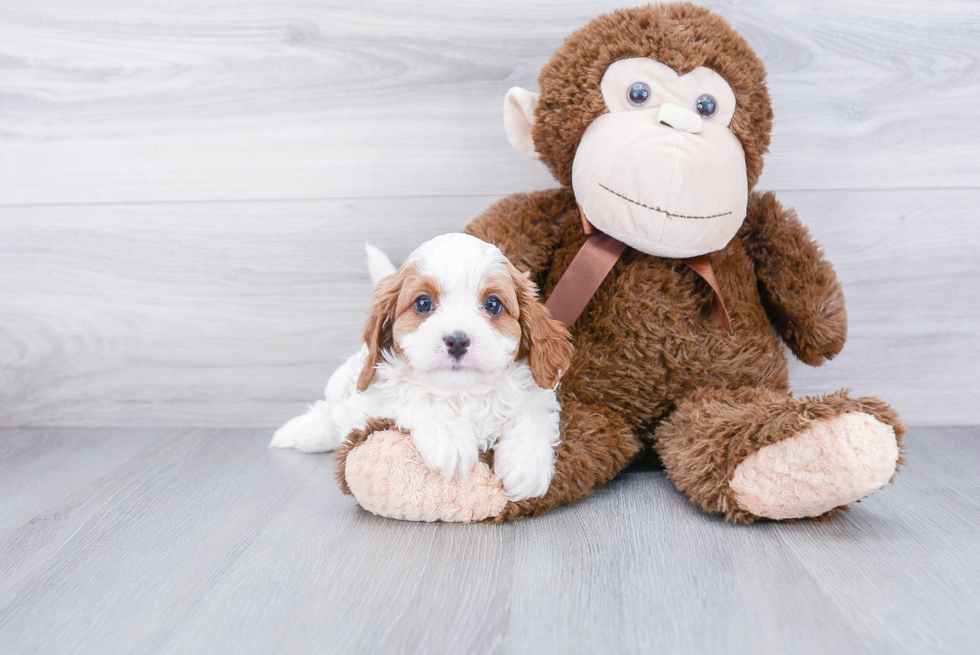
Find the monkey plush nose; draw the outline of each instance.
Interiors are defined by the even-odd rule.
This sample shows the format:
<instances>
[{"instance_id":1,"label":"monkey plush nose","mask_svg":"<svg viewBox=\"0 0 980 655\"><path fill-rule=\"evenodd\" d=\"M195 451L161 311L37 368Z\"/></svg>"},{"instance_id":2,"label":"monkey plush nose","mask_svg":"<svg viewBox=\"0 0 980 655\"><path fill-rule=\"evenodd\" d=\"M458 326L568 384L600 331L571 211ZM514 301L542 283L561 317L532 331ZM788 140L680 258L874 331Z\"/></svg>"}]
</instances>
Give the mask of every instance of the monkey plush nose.
<instances>
[{"instance_id":1,"label":"monkey plush nose","mask_svg":"<svg viewBox=\"0 0 980 655\"><path fill-rule=\"evenodd\" d=\"M457 331L452 334L445 337L444 341L447 347L449 354L458 360L465 354L470 343L468 336L461 331Z\"/></svg>"},{"instance_id":2,"label":"monkey plush nose","mask_svg":"<svg viewBox=\"0 0 980 655\"><path fill-rule=\"evenodd\" d=\"M659 108L657 119L659 123L672 127L677 130L697 134L701 131L703 122L702 118L692 111L670 103L664 103Z\"/></svg>"}]
</instances>

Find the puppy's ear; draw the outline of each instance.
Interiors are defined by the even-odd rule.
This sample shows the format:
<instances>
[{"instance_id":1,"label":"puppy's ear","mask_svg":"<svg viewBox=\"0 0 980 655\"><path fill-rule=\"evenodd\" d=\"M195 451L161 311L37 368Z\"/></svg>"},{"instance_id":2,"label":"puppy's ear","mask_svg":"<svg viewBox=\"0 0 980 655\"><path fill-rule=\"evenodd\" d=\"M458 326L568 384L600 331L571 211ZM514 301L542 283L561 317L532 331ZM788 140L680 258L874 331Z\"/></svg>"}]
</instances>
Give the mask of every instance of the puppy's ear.
<instances>
[{"instance_id":1,"label":"puppy's ear","mask_svg":"<svg viewBox=\"0 0 980 655\"><path fill-rule=\"evenodd\" d=\"M364 392L375 377L375 368L380 361L384 351L393 347L393 324L396 317L397 301L402 286L403 276L400 271L378 281L373 293L363 334L363 342L368 346L368 354L358 378L357 391Z\"/></svg>"},{"instance_id":2,"label":"puppy's ear","mask_svg":"<svg viewBox=\"0 0 980 655\"><path fill-rule=\"evenodd\" d=\"M568 370L573 350L570 333L562 323L552 318L543 304L538 302L536 286L529 278L508 262L508 266L517 295L520 312L521 342L518 350L517 359L527 358L534 380L539 387L546 389L554 388L563 372Z\"/></svg>"}]
</instances>

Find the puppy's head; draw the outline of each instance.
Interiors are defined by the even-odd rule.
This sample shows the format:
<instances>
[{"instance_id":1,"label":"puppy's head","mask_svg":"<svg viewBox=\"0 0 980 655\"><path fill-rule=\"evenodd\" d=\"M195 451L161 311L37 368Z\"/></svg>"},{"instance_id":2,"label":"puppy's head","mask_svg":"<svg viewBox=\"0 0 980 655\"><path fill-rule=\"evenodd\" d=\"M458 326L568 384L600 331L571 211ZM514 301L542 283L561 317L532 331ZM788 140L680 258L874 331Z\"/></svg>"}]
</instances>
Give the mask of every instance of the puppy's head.
<instances>
[{"instance_id":1,"label":"puppy's head","mask_svg":"<svg viewBox=\"0 0 980 655\"><path fill-rule=\"evenodd\" d=\"M369 353L358 380L358 390L364 391L373 379L376 366L388 352L393 352L428 383L447 388L460 387L504 369L515 360L527 359L536 383L543 388L553 388L569 365L572 349L567 328L549 316L547 310L537 301L535 285L511 264L495 246L465 234L447 234L433 239L420 246L397 272L381 280L374 291L363 336Z\"/></svg>"}]
</instances>

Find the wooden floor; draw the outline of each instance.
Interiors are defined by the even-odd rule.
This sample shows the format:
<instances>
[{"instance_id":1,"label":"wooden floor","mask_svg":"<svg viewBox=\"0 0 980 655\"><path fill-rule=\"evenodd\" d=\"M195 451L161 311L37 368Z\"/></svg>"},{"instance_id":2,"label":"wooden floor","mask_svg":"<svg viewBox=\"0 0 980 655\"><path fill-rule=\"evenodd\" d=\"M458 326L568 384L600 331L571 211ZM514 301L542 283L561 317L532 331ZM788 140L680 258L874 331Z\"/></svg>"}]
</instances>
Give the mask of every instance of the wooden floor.
<instances>
[{"instance_id":1,"label":"wooden floor","mask_svg":"<svg viewBox=\"0 0 980 655\"><path fill-rule=\"evenodd\" d=\"M976 428L917 428L909 438L906 466L895 483L833 521L731 526L700 513L676 492L660 471L630 471L592 498L537 519L497 526L401 523L361 512L333 483L331 456L267 450L268 431L237 429L30 429L0 430L0 641L4 653L215 653L324 652L529 653L562 652L891 653L980 652L980 431Z\"/></svg>"}]
</instances>

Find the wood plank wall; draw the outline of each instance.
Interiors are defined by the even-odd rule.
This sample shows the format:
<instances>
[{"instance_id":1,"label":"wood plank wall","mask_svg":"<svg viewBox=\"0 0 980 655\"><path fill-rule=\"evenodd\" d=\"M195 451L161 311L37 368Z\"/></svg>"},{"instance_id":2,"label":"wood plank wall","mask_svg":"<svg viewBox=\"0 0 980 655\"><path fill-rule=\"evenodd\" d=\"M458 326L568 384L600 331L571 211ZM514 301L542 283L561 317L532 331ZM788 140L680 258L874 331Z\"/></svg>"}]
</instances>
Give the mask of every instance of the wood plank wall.
<instances>
[{"instance_id":1,"label":"wood plank wall","mask_svg":"<svg viewBox=\"0 0 980 655\"><path fill-rule=\"evenodd\" d=\"M369 288L361 244L366 238L399 259L427 237L461 228L491 202L512 192L554 186L544 167L513 152L501 131L501 98L513 84L536 89L537 72L566 34L620 2L499 0L485 3L291 0L101 0L6 0L0 7L0 425L277 425L316 398L335 363L355 347ZM980 209L980 3L953 1L834 0L816 3L704 2L727 17L758 51L768 69L777 122L760 189L775 189L786 204L794 205L837 266L850 305L850 340L841 357L820 369L793 365L794 391L813 394L845 386L892 401L910 424L980 423Z\"/></svg>"}]
</instances>

